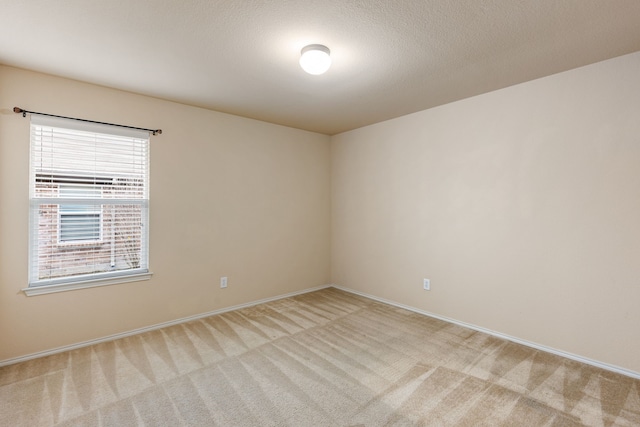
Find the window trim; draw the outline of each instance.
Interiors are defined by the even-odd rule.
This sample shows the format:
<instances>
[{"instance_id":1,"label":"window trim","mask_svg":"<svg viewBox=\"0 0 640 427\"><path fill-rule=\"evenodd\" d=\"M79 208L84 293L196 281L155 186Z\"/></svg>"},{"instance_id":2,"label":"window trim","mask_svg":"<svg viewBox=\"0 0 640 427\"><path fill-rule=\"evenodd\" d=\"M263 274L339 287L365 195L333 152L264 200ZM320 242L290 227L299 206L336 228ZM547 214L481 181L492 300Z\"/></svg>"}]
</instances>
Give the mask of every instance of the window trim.
<instances>
[{"instance_id":1,"label":"window trim","mask_svg":"<svg viewBox=\"0 0 640 427\"><path fill-rule=\"evenodd\" d=\"M34 296L73 290L113 285L131 282L145 281L150 279L154 273L141 269L140 273L132 273L128 269L126 274L111 274L110 277L96 278L81 280L70 281L68 278L60 283L45 284L32 287L23 288L22 291L28 296Z\"/></svg>"}]
</instances>

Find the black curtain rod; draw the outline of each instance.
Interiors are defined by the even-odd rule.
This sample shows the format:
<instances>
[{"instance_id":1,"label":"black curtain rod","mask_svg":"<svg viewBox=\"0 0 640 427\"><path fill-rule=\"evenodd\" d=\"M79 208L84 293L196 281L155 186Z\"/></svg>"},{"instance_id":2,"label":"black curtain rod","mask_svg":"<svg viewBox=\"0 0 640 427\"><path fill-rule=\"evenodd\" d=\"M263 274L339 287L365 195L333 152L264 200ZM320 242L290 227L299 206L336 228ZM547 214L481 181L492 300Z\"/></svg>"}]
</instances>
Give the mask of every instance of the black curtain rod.
<instances>
[{"instance_id":1,"label":"black curtain rod","mask_svg":"<svg viewBox=\"0 0 640 427\"><path fill-rule=\"evenodd\" d=\"M26 114L32 114L73 120L91 123L108 125L131 129L146 131L150 132L154 135L159 134L163 134L161 129L152 130L154 129L149 129L117 124L95 121L84 119L69 117L37 112L25 110L18 107L13 108L14 113L22 113L23 117L26 117Z\"/></svg>"}]
</instances>

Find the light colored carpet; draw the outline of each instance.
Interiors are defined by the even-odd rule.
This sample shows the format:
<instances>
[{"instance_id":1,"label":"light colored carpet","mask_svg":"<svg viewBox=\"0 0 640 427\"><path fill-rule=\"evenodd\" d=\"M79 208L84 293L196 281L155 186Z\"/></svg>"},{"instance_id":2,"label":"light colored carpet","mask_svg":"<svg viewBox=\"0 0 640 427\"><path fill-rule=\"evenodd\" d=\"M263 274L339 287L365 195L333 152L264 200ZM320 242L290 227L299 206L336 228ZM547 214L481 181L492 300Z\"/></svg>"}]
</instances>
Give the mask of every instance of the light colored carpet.
<instances>
[{"instance_id":1,"label":"light colored carpet","mask_svg":"<svg viewBox=\"0 0 640 427\"><path fill-rule=\"evenodd\" d=\"M330 288L147 333L0 368L0 425L9 427L62 426L417 426L640 426L640 381L558 357L421 315Z\"/></svg>"}]
</instances>

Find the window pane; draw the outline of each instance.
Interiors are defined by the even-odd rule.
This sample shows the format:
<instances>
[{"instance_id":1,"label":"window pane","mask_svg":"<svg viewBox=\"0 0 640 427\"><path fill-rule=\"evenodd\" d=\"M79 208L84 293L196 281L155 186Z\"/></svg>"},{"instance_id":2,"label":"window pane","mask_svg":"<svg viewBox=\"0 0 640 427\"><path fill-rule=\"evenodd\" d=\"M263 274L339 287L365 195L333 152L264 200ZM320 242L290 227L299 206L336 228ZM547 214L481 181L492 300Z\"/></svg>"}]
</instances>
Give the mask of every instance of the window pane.
<instances>
[{"instance_id":1,"label":"window pane","mask_svg":"<svg viewBox=\"0 0 640 427\"><path fill-rule=\"evenodd\" d=\"M83 275L94 274L115 273L135 269L147 269L147 235L145 227L147 209L145 204L103 204L101 215L62 215L60 220L65 222L61 227L60 239L51 229L55 230L57 205L47 205L43 204L38 206L36 224L40 231L37 236L38 256L37 270L32 274L40 281Z\"/></svg>"}]
</instances>

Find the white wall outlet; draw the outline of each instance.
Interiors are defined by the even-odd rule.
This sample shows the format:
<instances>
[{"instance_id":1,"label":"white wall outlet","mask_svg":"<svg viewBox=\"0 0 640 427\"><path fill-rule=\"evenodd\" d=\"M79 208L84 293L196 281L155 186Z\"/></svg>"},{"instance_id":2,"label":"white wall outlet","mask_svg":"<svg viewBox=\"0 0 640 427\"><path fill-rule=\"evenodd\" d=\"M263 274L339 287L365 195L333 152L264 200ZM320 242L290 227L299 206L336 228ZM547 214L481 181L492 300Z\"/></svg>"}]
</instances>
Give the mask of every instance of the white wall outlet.
<instances>
[{"instance_id":1,"label":"white wall outlet","mask_svg":"<svg viewBox=\"0 0 640 427\"><path fill-rule=\"evenodd\" d=\"M227 277L221 277L220 280L220 287L222 288L226 288L227 286L227 281L228 281Z\"/></svg>"},{"instance_id":2,"label":"white wall outlet","mask_svg":"<svg viewBox=\"0 0 640 427\"><path fill-rule=\"evenodd\" d=\"M430 279L424 278L423 281L423 289L426 290L430 290Z\"/></svg>"}]
</instances>

